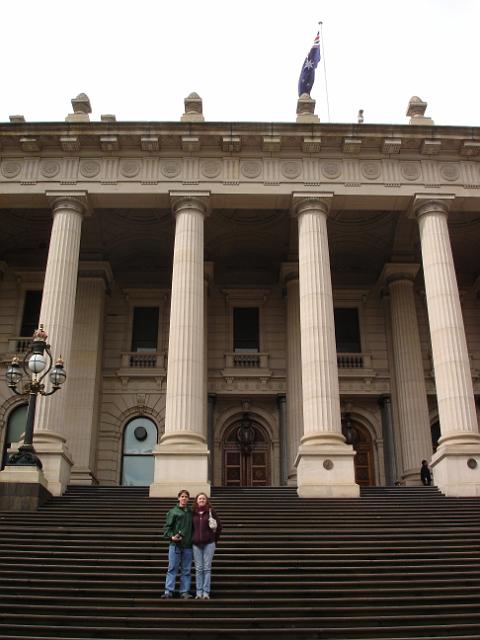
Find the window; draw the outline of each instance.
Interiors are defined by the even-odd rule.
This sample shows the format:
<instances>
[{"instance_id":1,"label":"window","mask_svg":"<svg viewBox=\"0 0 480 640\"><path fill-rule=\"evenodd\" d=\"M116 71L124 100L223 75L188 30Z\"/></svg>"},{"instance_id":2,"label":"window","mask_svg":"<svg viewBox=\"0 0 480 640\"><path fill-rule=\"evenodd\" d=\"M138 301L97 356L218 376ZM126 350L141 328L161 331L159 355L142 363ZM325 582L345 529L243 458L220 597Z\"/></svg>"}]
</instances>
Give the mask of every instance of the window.
<instances>
[{"instance_id":1,"label":"window","mask_svg":"<svg viewBox=\"0 0 480 640\"><path fill-rule=\"evenodd\" d=\"M157 351L159 316L159 307L134 307L133 317L132 340L132 344L131 351L136 352L153 352Z\"/></svg>"},{"instance_id":2,"label":"window","mask_svg":"<svg viewBox=\"0 0 480 640\"><path fill-rule=\"evenodd\" d=\"M153 482L154 472L154 461L153 450L157 442L157 428L153 421L145 417L137 417L130 421L126 426L124 432L123 444L122 477L121 484L125 486L147 486Z\"/></svg>"},{"instance_id":3,"label":"window","mask_svg":"<svg viewBox=\"0 0 480 640\"><path fill-rule=\"evenodd\" d=\"M20 331L20 337L31 337L38 327L42 297L42 290L30 290L25 292L24 306L21 326Z\"/></svg>"},{"instance_id":4,"label":"window","mask_svg":"<svg viewBox=\"0 0 480 640\"><path fill-rule=\"evenodd\" d=\"M1 463L1 468L3 469L7 460L7 451L14 442L18 442L25 431L27 411L28 405L21 405L12 410L8 418L7 431L3 451Z\"/></svg>"},{"instance_id":5,"label":"window","mask_svg":"<svg viewBox=\"0 0 480 640\"><path fill-rule=\"evenodd\" d=\"M233 338L234 342L233 347L235 352L249 352L254 351L258 352L260 350L259 337L259 307L239 307L233 309Z\"/></svg>"},{"instance_id":6,"label":"window","mask_svg":"<svg viewBox=\"0 0 480 640\"><path fill-rule=\"evenodd\" d=\"M334 308L336 343L337 353L361 353L361 348L359 324L358 311L356 308Z\"/></svg>"}]
</instances>

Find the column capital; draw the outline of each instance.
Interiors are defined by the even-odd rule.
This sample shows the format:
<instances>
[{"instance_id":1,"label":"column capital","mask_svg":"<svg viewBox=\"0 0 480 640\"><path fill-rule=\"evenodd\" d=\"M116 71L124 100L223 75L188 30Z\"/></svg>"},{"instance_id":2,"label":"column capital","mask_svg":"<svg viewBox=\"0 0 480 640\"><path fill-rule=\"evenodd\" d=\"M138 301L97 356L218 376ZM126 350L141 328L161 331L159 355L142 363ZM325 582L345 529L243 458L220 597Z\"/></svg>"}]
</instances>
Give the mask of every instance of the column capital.
<instances>
[{"instance_id":1,"label":"column capital","mask_svg":"<svg viewBox=\"0 0 480 640\"><path fill-rule=\"evenodd\" d=\"M102 279L106 288L110 289L114 279L112 270L109 262L105 261L98 261L80 260L79 262L78 277L88 279Z\"/></svg>"},{"instance_id":2,"label":"column capital","mask_svg":"<svg viewBox=\"0 0 480 640\"><path fill-rule=\"evenodd\" d=\"M92 215L92 210L88 198L88 193L85 191L46 191L45 194L50 206L55 214L58 209L68 210L79 213L86 217Z\"/></svg>"},{"instance_id":3,"label":"column capital","mask_svg":"<svg viewBox=\"0 0 480 640\"><path fill-rule=\"evenodd\" d=\"M205 261L204 264L204 279L206 283L208 283L213 282L214 278L214 262L210 261Z\"/></svg>"},{"instance_id":4,"label":"column capital","mask_svg":"<svg viewBox=\"0 0 480 640\"><path fill-rule=\"evenodd\" d=\"M421 265L414 263L386 263L384 266L381 274L379 280L381 284L389 285L391 282L402 280L407 280L413 283Z\"/></svg>"},{"instance_id":5,"label":"column capital","mask_svg":"<svg viewBox=\"0 0 480 640\"><path fill-rule=\"evenodd\" d=\"M292 215L297 217L306 212L321 213L328 216L332 203L334 194L333 192L292 192L291 211Z\"/></svg>"},{"instance_id":6,"label":"column capital","mask_svg":"<svg viewBox=\"0 0 480 640\"><path fill-rule=\"evenodd\" d=\"M210 191L169 191L173 213L176 215L186 209L194 210L208 216L211 210L210 197Z\"/></svg>"},{"instance_id":7,"label":"column capital","mask_svg":"<svg viewBox=\"0 0 480 640\"><path fill-rule=\"evenodd\" d=\"M282 285L287 285L290 281L299 281L299 266L298 262L285 262L281 264L280 273L280 281Z\"/></svg>"},{"instance_id":8,"label":"column capital","mask_svg":"<svg viewBox=\"0 0 480 640\"><path fill-rule=\"evenodd\" d=\"M411 208L413 216L418 218L423 215L431 213L442 213L447 215L450 209L451 205L455 198L454 194L415 194L412 203Z\"/></svg>"}]
</instances>

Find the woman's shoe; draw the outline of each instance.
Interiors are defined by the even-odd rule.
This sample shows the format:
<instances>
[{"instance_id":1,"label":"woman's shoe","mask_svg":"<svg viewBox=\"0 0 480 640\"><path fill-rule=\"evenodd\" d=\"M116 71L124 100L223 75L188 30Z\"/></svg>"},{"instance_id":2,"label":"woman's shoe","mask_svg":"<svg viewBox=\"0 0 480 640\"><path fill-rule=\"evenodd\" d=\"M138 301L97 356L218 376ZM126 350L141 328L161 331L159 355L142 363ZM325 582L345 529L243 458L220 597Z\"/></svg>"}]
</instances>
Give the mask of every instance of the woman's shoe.
<instances>
[{"instance_id":1,"label":"woman's shoe","mask_svg":"<svg viewBox=\"0 0 480 640\"><path fill-rule=\"evenodd\" d=\"M195 598L196 599L203 599L203 597L204 597L202 593L200 593L196 595Z\"/></svg>"}]
</instances>

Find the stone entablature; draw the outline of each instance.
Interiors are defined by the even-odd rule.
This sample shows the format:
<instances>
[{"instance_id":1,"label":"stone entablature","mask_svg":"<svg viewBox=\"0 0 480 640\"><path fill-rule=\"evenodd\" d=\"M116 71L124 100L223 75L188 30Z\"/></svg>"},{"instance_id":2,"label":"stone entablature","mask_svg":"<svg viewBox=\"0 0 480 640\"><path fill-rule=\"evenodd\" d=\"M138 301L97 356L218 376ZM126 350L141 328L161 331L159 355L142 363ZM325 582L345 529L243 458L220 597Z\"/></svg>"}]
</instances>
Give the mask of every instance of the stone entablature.
<instances>
[{"instance_id":1,"label":"stone entablature","mask_svg":"<svg viewBox=\"0 0 480 640\"><path fill-rule=\"evenodd\" d=\"M262 206L288 207L292 191L322 188L334 192L336 196L354 196L341 208L392 208L392 194L396 199L394 206L400 210L408 207L411 197L420 190L431 190L471 199L473 208L477 209L476 190L480 188L480 129L459 127L356 125L323 125L282 124L273 126L261 123L225 125L221 123L178 123L154 124L102 122L70 125L14 123L0 125L0 183L4 196L4 206L22 206L20 195L27 196L29 208L45 207L44 193L48 189L80 188L95 196L93 207L123 206L126 194L135 195L137 207L170 207L168 191L180 188L209 190L213 209L224 206L223 197L229 196L229 207L247 206L252 195L266 198Z\"/></svg>"},{"instance_id":2,"label":"stone entablature","mask_svg":"<svg viewBox=\"0 0 480 640\"><path fill-rule=\"evenodd\" d=\"M376 187L384 187L387 194L393 186L411 191L411 187L470 189L480 189L480 163L475 161L427 160L376 159L312 157L207 157L93 157L7 157L2 154L0 164L0 183L54 187L66 185L75 185L103 191L105 186L122 184L130 185L147 193L149 185L201 185L234 187L239 185L266 186L290 185L295 188L299 186L334 186L347 194L351 189L368 186L369 190Z\"/></svg>"}]
</instances>

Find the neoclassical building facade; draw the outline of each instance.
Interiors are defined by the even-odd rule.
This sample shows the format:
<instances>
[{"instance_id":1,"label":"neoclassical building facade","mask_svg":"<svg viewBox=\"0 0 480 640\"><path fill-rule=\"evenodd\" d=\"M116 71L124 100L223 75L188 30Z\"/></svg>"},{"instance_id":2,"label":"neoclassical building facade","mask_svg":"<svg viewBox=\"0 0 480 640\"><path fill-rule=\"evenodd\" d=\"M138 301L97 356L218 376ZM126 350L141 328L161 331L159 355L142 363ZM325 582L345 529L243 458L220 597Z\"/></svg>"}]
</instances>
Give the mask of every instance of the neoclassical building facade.
<instances>
[{"instance_id":1,"label":"neoclassical building facade","mask_svg":"<svg viewBox=\"0 0 480 640\"><path fill-rule=\"evenodd\" d=\"M72 101L75 112L59 123L28 123L19 115L0 125L0 214L3 222L0 240L0 348L4 364L27 351L34 328L43 323L54 354L64 358L68 382L58 394L37 401L34 444L44 468L36 477L56 496L69 484L148 485L152 496L174 496L181 487L209 492L211 486L296 485L300 496L357 496L361 485L418 484L421 459L429 460L436 485L448 495L480 495L480 441L476 398L479 392L480 346L480 129L433 125L418 97L410 102L408 125L324 124L313 113L314 102L304 95L299 99L295 123L211 123L204 119L201 99L195 93L185 99L185 112L178 122L118 122L111 115L92 122L89 99L82 94ZM18 482L18 470L6 465L24 430L26 398L13 395L4 381L0 388L1 482Z\"/></svg>"}]
</instances>

